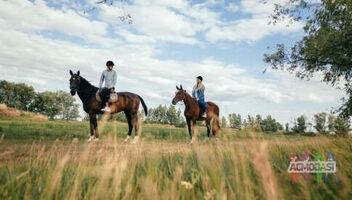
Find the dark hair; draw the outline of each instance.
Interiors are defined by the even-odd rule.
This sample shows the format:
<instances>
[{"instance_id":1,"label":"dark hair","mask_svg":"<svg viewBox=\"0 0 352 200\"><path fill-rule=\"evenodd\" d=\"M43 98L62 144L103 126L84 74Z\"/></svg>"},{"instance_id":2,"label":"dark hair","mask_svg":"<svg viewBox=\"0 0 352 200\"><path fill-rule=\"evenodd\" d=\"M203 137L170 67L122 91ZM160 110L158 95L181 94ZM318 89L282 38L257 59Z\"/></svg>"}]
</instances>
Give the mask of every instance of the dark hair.
<instances>
[{"instance_id":1,"label":"dark hair","mask_svg":"<svg viewBox=\"0 0 352 200\"><path fill-rule=\"evenodd\" d=\"M106 65L107 67L110 66L114 66L114 63L111 61L107 61Z\"/></svg>"},{"instance_id":2,"label":"dark hair","mask_svg":"<svg viewBox=\"0 0 352 200\"><path fill-rule=\"evenodd\" d=\"M200 79L202 82L203 80L202 76L198 76L197 79Z\"/></svg>"}]
</instances>

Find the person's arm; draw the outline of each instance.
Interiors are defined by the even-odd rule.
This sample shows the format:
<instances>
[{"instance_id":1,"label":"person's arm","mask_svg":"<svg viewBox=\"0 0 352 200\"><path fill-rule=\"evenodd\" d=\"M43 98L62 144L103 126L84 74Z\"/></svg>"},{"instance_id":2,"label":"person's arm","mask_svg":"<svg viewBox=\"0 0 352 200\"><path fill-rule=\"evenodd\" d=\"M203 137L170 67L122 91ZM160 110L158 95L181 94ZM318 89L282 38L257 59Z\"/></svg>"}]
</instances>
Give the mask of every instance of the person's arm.
<instances>
[{"instance_id":1,"label":"person's arm","mask_svg":"<svg viewBox=\"0 0 352 200\"><path fill-rule=\"evenodd\" d=\"M196 98L196 86L194 86L192 90L192 97L195 98Z\"/></svg>"},{"instance_id":2,"label":"person's arm","mask_svg":"<svg viewBox=\"0 0 352 200\"><path fill-rule=\"evenodd\" d=\"M113 78L113 86L114 88L117 82L117 75L116 71L114 71Z\"/></svg>"},{"instance_id":3,"label":"person's arm","mask_svg":"<svg viewBox=\"0 0 352 200\"><path fill-rule=\"evenodd\" d=\"M101 76L99 84L99 88L101 88L104 81L104 71Z\"/></svg>"},{"instance_id":4,"label":"person's arm","mask_svg":"<svg viewBox=\"0 0 352 200\"><path fill-rule=\"evenodd\" d=\"M199 96L198 93L198 89L196 89L194 95L194 99L195 97L198 101Z\"/></svg>"}]
</instances>

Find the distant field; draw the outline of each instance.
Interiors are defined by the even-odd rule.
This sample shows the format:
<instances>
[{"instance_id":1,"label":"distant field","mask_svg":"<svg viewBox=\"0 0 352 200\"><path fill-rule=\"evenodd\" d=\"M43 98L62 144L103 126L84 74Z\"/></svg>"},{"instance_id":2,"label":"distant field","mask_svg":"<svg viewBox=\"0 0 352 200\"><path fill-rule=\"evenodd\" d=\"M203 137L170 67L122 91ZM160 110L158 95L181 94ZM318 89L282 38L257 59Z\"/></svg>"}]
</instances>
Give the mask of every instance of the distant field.
<instances>
[{"instance_id":1,"label":"distant field","mask_svg":"<svg viewBox=\"0 0 352 200\"><path fill-rule=\"evenodd\" d=\"M335 138L299 136L288 136L277 133L257 133L224 129L219 144L212 140L206 144L202 142L206 134L204 127L198 129L198 144L188 145L189 137L185 128L175 128L170 126L150 125L143 125L140 142L136 145L130 143L124 144L123 140L127 132L127 125L122 123L99 123L101 135L100 141L87 144L89 129L87 122L48 121L1 119L0 124L0 199L148 199L310 199L352 199L352 149L351 138ZM291 184L291 178L287 171L290 152L295 151L300 157L307 149L313 157L320 151L326 159L328 150L336 155L339 184L335 183L331 174L328 183L316 183L316 175L310 175L310 180L307 185L301 174L298 184Z\"/></svg>"}]
</instances>

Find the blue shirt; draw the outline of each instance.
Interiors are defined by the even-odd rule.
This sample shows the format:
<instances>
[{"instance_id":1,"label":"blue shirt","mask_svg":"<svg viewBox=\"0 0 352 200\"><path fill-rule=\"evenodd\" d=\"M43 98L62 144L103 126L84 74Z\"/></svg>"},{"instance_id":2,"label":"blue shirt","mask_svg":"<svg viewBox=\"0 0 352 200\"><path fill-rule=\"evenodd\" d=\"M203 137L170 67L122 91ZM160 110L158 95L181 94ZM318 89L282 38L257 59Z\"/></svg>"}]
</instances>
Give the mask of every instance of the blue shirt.
<instances>
[{"instance_id":1,"label":"blue shirt","mask_svg":"<svg viewBox=\"0 0 352 200\"><path fill-rule=\"evenodd\" d=\"M196 91L192 93L193 98L198 98L200 100L204 100L204 90L202 90L196 89Z\"/></svg>"}]
</instances>

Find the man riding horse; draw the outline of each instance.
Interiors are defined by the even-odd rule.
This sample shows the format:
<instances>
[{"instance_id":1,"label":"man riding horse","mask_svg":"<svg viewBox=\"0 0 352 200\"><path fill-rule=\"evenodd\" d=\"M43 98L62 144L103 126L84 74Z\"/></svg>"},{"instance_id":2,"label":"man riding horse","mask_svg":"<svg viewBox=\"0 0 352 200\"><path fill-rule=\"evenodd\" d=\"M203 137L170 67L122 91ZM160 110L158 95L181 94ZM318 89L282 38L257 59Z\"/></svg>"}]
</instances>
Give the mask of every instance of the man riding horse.
<instances>
[{"instance_id":1,"label":"man riding horse","mask_svg":"<svg viewBox=\"0 0 352 200\"><path fill-rule=\"evenodd\" d=\"M102 96L101 101L102 99L102 106L106 105L105 106L101 111L110 113L111 111L109 104L110 94L115 92L115 87L117 80L117 75L115 70L113 70L114 64L112 61L107 61L106 65L107 67L107 69L103 71L100 80L99 87L101 91ZM103 89L102 87L104 80L105 82L105 86Z\"/></svg>"}]
</instances>

